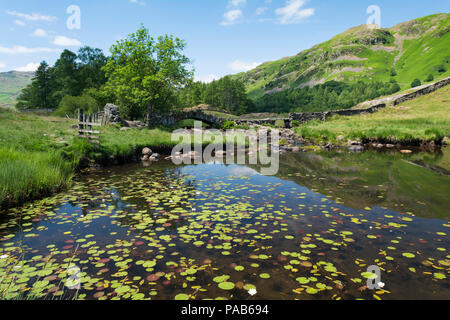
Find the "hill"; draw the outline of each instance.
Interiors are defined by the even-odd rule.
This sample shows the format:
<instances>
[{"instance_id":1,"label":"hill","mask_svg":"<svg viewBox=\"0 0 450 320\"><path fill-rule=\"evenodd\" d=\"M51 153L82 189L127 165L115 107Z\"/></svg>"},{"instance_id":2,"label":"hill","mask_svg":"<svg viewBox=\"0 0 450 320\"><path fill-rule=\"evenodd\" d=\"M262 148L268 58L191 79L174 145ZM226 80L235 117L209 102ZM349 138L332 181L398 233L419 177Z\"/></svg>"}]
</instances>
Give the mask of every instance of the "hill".
<instances>
[{"instance_id":1,"label":"hill","mask_svg":"<svg viewBox=\"0 0 450 320\"><path fill-rule=\"evenodd\" d=\"M425 17L402 23L388 29L374 28L364 25L352 28L323 43L317 45L294 56L271 62L267 62L248 72L237 74L232 77L242 80L246 86L247 91L253 99L263 95L290 89L309 87L332 80L353 83L359 80L368 81L380 81L387 82L393 79L397 81L402 89L407 89L416 77L423 82L431 73L435 80L449 76L450 72L450 14L444 13Z\"/></svg>"},{"instance_id":2,"label":"hill","mask_svg":"<svg viewBox=\"0 0 450 320\"><path fill-rule=\"evenodd\" d=\"M27 86L31 81L34 74L33 72L25 72L11 71L9 72L0 73L0 107L11 107L15 105L15 100L19 94L21 90Z\"/></svg>"},{"instance_id":3,"label":"hill","mask_svg":"<svg viewBox=\"0 0 450 320\"><path fill-rule=\"evenodd\" d=\"M445 86L439 90L393 107L389 107L372 114L365 114L354 116L335 116L324 122L320 121L311 121L295 129L298 134L308 140L312 140L317 143L324 142L331 142L337 144L345 144L347 140L359 140L384 143L402 144L410 146L432 141L440 145L444 137L450 137L450 115L449 111L450 91L450 86Z\"/></svg>"}]
</instances>

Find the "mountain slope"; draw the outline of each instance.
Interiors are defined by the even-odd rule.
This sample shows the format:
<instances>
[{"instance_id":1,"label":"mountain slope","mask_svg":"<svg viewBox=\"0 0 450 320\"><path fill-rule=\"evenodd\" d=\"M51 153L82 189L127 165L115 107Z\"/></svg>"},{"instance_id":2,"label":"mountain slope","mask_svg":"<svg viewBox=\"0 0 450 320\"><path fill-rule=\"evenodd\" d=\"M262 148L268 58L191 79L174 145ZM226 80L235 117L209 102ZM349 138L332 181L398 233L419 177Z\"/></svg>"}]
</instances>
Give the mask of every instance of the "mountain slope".
<instances>
[{"instance_id":1,"label":"mountain slope","mask_svg":"<svg viewBox=\"0 0 450 320\"><path fill-rule=\"evenodd\" d=\"M15 100L20 93L20 91L24 88L30 83L32 78L34 74L33 72L25 72L12 71L8 72L0 73L0 107L9 107L15 105Z\"/></svg>"},{"instance_id":2,"label":"mountain slope","mask_svg":"<svg viewBox=\"0 0 450 320\"><path fill-rule=\"evenodd\" d=\"M232 76L243 81L251 97L258 97L265 94L281 91L290 88L299 88L324 83L331 80L353 82L360 80L368 81L372 80L389 81L392 76L404 88L409 87L413 79L418 78L423 81L431 74L437 79L445 77L450 75L450 18L450 14L436 14L400 24L388 29L381 29L371 28L365 25L352 28L326 42L319 44L292 57L287 57L277 61L265 63L250 71Z\"/></svg>"}]
</instances>

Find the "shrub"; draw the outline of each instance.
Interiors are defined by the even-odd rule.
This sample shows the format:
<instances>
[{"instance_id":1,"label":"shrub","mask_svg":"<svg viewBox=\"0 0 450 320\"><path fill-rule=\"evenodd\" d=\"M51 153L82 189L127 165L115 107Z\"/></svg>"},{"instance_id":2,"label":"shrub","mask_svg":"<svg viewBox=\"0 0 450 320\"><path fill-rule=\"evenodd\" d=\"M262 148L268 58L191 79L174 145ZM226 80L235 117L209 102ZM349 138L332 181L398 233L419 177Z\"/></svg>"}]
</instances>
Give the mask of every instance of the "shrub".
<instances>
[{"instance_id":1,"label":"shrub","mask_svg":"<svg viewBox=\"0 0 450 320\"><path fill-rule=\"evenodd\" d=\"M412 83L411 82L411 86L412 88L417 87L421 85L421 81L418 79L414 79Z\"/></svg>"},{"instance_id":2,"label":"shrub","mask_svg":"<svg viewBox=\"0 0 450 320\"><path fill-rule=\"evenodd\" d=\"M291 122L291 126L294 127L298 127L302 124L297 120L294 120Z\"/></svg>"},{"instance_id":3,"label":"shrub","mask_svg":"<svg viewBox=\"0 0 450 320\"><path fill-rule=\"evenodd\" d=\"M67 95L62 99L58 108L55 112L55 115L62 116L68 115L71 116L75 116L78 109L83 109L85 113L93 113L98 111L99 106L96 100L92 97L88 95L74 96Z\"/></svg>"},{"instance_id":4,"label":"shrub","mask_svg":"<svg viewBox=\"0 0 450 320\"><path fill-rule=\"evenodd\" d=\"M427 78L425 80L426 82L430 82L434 80L434 78L432 74L429 74Z\"/></svg>"},{"instance_id":5,"label":"shrub","mask_svg":"<svg viewBox=\"0 0 450 320\"><path fill-rule=\"evenodd\" d=\"M222 129L224 130L233 129L235 126L235 122L233 121L225 121L222 125Z\"/></svg>"},{"instance_id":6,"label":"shrub","mask_svg":"<svg viewBox=\"0 0 450 320\"><path fill-rule=\"evenodd\" d=\"M436 68L439 73L444 73L448 70L446 68L442 63L440 66L439 64Z\"/></svg>"},{"instance_id":7,"label":"shrub","mask_svg":"<svg viewBox=\"0 0 450 320\"><path fill-rule=\"evenodd\" d=\"M285 128L285 121L280 119L281 120L276 120L275 125L276 128Z\"/></svg>"}]
</instances>

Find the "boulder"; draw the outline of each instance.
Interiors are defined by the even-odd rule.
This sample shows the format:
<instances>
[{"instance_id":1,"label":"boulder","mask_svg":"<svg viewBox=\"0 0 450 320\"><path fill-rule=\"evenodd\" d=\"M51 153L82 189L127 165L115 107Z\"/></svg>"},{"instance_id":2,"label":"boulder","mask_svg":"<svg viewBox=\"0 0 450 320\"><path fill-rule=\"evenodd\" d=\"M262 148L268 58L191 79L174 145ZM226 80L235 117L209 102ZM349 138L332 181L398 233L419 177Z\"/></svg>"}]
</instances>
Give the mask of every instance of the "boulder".
<instances>
[{"instance_id":1,"label":"boulder","mask_svg":"<svg viewBox=\"0 0 450 320\"><path fill-rule=\"evenodd\" d=\"M156 160L160 158L160 154L156 153L155 153L151 155L151 158L156 159Z\"/></svg>"},{"instance_id":2,"label":"boulder","mask_svg":"<svg viewBox=\"0 0 450 320\"><path fill-rule=\"evenodd\" d=\"M142 150L142 155L146 156L144 155L151 156L153 154L152 150L149 148L147 147Z\"/></svg>"},{"instance_id":3,"label":"boulder","mask_svg":"<svg viewBox=\"0 0 450 320\"><path fill-rule=\"evenodd\" d=\"M122 124L122 120L120 117L119 107L113 104L109 103L105 105L104 109L104 113L108 124Z\"/></svg>"},{"instance_id":4,"label":"boulder","mask_svg":"<svg viewBox=\"0 0 450 320\"><path fill-rule=\"evenodd\" d=\"M395 147L395 145L391 144L386 144L386 148L387 148L391 149Z\"/></svg>"},{"instance_id":5,"label":"boulder","mask_svg":"<svg viewBox=\"0 0 450 320\"><path fill-rule=\"evenodd\" d=\"M410 150L401 150L400 152L403 154L410 154L413 152Z\"/></svg>"},{"instance_id":6,"label":"boulder","mask_svg":"<svg viewBox=\"0 0 450 320\"><path fill-rule=\"evenodd\" d=\"M148 155L144 155L141 159L143 161L148 161L149 160L149 156Z\"/></svg>"}]
</instances>

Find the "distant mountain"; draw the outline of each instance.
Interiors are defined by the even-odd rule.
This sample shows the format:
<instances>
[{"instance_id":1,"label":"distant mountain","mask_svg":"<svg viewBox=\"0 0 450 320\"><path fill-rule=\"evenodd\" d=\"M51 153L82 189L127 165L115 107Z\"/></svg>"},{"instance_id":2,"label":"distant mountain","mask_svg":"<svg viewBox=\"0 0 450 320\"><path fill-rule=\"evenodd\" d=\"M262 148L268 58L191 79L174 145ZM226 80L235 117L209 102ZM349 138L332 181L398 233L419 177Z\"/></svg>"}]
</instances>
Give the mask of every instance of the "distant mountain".
<instances>
[{"instance_id":1,"label":"distant mountain","mask_svg":"<svg viewBox=\"0 0 450 320\"><path fill-rule=\"evenodd\" d=\"M291 88L300 88L324 83L331 80L353 82L360 80L369 81L373 80L388 81L393 78L399 83L402 88L407 88L416 77L423 82L431 73L435 79L450 76L450 14L446 13L428 16L399 24L389 29L373 28L363 25L352 28L326 42L317 45L294 56L271 62L267 62L250 71L232 76L242 80L245 84L248 92L253 98Z\"/></svg>"},{"instance_id":2,"label":"distant mountain","mask_svg":"<svg viewBox=\"0 0 450 320\"><path fill-rule=\"evenodd\" d=\"M15 101L17 97L20 93L22 89L26 87L31 81L34 75L34 72L25 72L12 71L8 72L0 73L0 107L9 107L15 105Z\"/></svg>"}]
</instances>

